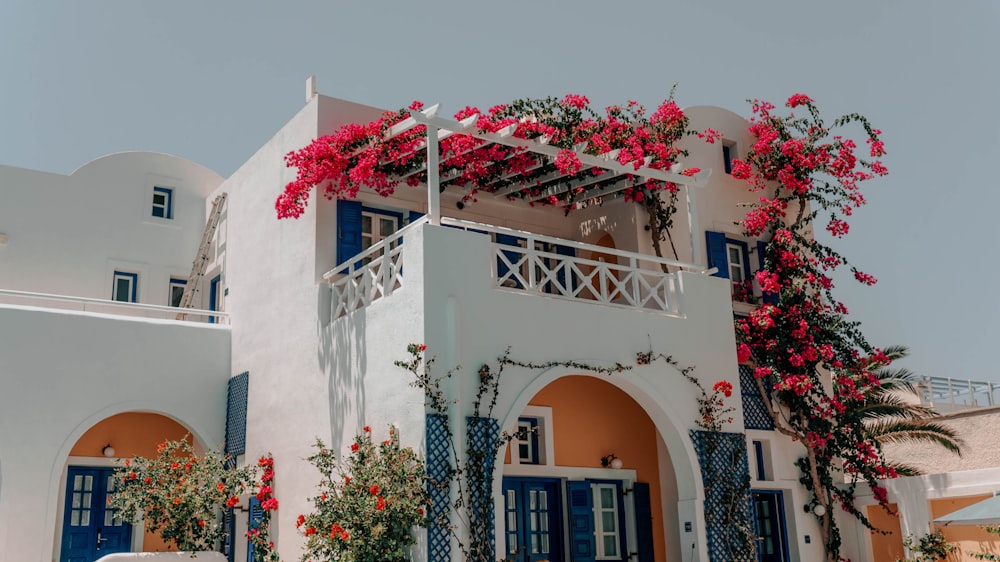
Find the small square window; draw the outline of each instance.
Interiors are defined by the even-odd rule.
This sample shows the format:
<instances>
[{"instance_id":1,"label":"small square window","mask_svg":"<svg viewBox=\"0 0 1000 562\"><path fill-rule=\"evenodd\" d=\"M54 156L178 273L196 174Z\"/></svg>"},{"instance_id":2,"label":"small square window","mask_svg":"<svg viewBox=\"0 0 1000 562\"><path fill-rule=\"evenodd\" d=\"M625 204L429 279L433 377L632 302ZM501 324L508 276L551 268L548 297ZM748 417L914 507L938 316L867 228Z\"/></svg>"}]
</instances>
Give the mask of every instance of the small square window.
<instances>
[{"instance_id":1,"label":"small square window","mask_svg":"<svg viewBox=\"0 0 1000 562\"><path fill-rule=\"evenodd\" d=\"M116 301L133 303L137 301L138 274L115 270L113 278L113 286L112 299Z\"/></svg>"},{"instance_id":2,"label":"small square window","mask_svg":"<svg viewBox=\"0 0 1000 562\"><path fill-rule=\"evenodd\" d=\"M731 243L727 243L726 247L728 259L729 275L730 280L734 283L741 283L745 281L748 273L745 269L746 258L743 246Z\"/></svg>"},{"instance_id":3,"label":"small square window","mask_svg":"<svg viewBox=\"0 0 1000 562\"><path fill-rule=\"evenodd\" d=\"M515 448L519 464L539 464L540 456L539 457L538 418L522 417L518 419L517 428L517 434L514 440Z\"/></svg>"},{"instance_id":4,"label":"small square window","mask_svg":"<svg viewBox=\"0 0 1000 562\"><path fill-rule=\"evenodd\" d=\"M724 164L725 174L732 174L732 168L733 160L737 158L738 155L735 142L724 139L722 141L722 145Z\"/></svg>"},{"instance_id":5,"label":"small square window","mask_svg":"<svg viewBox=\"0 0 1000 562\"><path fill-rule=\"evenodd\" d=\"M167 219L173 219L172 205L173 201L172 196L172 189L164 187L154 186L153 190L152 207L151 213L153 217Z\"/></svg>"},{"instance_id":6,"label":"small square window","mask_svg":"<svg viewBox=\"0 0 1000 562\"><path fill-rule=\"evenodd\" d=\"M175 307L179 307L183 296L187 281L186 279L171 277L169 287L169 305Z\"/></svg>"}]
</instances>

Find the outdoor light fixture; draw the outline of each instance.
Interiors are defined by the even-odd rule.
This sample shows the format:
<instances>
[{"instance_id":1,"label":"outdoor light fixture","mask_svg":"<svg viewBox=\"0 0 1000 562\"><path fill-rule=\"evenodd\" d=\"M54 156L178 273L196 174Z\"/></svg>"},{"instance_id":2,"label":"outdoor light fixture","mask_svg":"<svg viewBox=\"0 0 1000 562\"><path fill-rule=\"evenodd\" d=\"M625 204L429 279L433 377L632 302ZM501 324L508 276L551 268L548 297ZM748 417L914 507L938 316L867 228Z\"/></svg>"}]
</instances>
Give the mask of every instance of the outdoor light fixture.
<instances>
[{"instance_id":1,"label":"outdoor light fixture","mask_svg":"<svg viewBox=\"0 0 1000 562\"><path fill-rule=\"evenodd\" d=\"M114 457L116 452L115 450L109 442L102 450L102 454L106 457Z\"/></svg>"},{"instance_id":2,"label":"outdoor light fixture","mask_svg":"<svg viewBox=\"0 0 1000 562\"><path fill-rule=\"evenodd\" d=\"M819 517L823 517L826 513L826 508L822 505L818 504L813 507L812 511L815 516Z\"/></svg>"},{"instance_id":3,"label":"outdoor light fixture","mask_svg":"<svg viewBox=\"0 0 1000 562\"><path fill-rule=\"evenodd\" d=\"M601 458L601 466L605 468L620 469L623 467L623 461L619 458L613 453L611 453Z\"/></svg>"}]
</instances>

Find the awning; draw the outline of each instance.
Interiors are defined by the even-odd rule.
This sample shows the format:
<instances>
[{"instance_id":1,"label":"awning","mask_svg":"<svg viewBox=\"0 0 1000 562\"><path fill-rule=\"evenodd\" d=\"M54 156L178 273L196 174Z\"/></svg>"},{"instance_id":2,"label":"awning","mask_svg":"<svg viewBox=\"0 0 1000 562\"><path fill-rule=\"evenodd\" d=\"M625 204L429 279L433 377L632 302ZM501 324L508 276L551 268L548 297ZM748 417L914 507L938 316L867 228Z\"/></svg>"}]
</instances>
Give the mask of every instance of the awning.
<instances>
[{"instance_id":1,"label":"awning","mask_svg":"<svg viewBox=\"0 0 1000 562\"><path fill-rule=\"evenodd\" d=\"M1000 525L1000 496L994 496L935 519L935 523L963 525Z\"/></svg>"}]
</instances>

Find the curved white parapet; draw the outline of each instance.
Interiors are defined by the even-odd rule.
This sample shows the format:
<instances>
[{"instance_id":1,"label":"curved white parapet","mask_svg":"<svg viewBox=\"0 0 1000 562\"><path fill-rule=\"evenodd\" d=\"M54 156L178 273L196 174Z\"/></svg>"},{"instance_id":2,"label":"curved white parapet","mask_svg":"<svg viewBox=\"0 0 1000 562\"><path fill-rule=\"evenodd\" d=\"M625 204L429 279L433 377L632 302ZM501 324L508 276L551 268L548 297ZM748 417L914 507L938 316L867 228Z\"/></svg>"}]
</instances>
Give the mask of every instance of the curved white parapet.
<instances>
[{"instance_id":1,"label":"curved white parapet","mask_svg":"<svg viewBox=\"0 0 1000 562\"><path fill-rule=\"evenodd\" d=\"M141 553L119 553L109 554L98 559L97 562L185 562L189 561L208 562L227 562L226 556L221 553L215 552L143 552Z\"/></svg>"}]
</instances>

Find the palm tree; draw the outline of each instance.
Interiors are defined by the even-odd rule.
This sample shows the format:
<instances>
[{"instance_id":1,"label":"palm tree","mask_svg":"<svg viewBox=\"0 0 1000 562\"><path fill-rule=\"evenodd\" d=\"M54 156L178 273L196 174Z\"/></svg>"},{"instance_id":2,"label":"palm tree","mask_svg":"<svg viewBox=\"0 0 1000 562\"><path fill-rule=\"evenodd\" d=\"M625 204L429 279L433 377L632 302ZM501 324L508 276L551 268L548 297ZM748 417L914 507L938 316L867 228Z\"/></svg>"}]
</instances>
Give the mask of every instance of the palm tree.
<instances>
[{"instance_id":1,"label":"palm tree","mask_svg":"<svg viewBox=\"0 0 1000 562\"><path fill-rule=\"evenodd\" d=\"M863 424L868 435L881 445L903 443L934 443L953 453L960 455L964 442L951 428L934 421L940 414L932 408L919 404L920 393L917 386L920 381L919 376L904 368L883 367L874 373L881 384L870 389L860 409ZM893 361L906 357L908 349L902 346L893 346L882 351ZM904 463L889 462L901 476L921 474L920 470Z\"/></svg>"}]
</instances>

